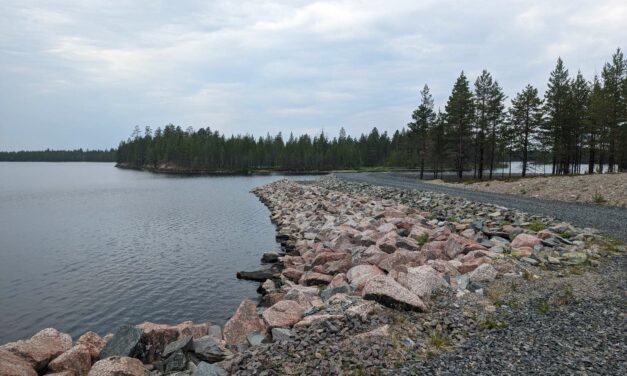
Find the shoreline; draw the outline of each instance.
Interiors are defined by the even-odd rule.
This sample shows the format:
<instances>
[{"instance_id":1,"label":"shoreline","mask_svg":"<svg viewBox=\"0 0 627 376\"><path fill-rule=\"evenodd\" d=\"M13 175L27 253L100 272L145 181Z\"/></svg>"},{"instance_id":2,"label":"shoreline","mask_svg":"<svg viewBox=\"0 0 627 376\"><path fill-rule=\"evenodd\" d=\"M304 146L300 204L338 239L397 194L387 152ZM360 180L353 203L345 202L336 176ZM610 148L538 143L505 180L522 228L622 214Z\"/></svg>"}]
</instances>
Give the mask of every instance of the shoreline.
<instances>
[{"instance_id":1,"label":"shoreline","mask_svg":"<svg viewBox=\"0 0 627 376\"><path fill-rule=\"evenodd\" d=\"M149 372L153 375L184 370L201 376L200 369L211 368L216 372L247 373L260 367L252 359L272 356L267 346L282 348L305 338L314 338L321 327L330 338L344 331L352 333L346 349L360 350L374 339L382 343L415 343L400 349L419 349L417 334L401 333L394 320L411 320L438 313L439 291L448 291L447 296L455 302L482 300L495 280L510 279L523 282L528 274L532 280L542 274L542 268L559 272L568 268L598 265L604 256L595 232L493 205L475 203L427 192L406 194L402 191L340 181L332 177L326 177L307 185L281 180L256 188L252 191L268 208L284 253L262 255L263 269L251 278L260 282L260 304L245 299L224 326L186 322L176 325L146 323L121 328L113 334L103 337L87 332L72 347L72 338L48 328L29 339L0 346L0 363L7 357L20 358L24 370L84 372L123 359L126 367ZM297 367L293 358L262 366L285 374L289 367ZM301 355L314 357L310 365L325 359L321 352L310 354L304 346ZM45 354L28 354L34 348L49 348ZM383 352L371 355L378 362L386 362ZM341 369L355 370L359 366L348 361ZM280 355L290 358L291 351L283 351ZM408 352L393 348L405 357Z\"/></svg>"}]
</instances>

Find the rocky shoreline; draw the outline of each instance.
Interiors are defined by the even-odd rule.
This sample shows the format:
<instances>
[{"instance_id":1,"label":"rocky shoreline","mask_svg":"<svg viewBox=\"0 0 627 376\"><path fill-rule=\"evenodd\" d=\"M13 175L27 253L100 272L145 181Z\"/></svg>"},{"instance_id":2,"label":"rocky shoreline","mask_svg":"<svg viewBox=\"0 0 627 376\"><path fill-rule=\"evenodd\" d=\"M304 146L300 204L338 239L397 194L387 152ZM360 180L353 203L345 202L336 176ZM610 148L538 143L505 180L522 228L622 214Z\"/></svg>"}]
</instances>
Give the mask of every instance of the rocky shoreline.
<instances>
[{"instance_id":1,"label":"rocky shoreline","mask_svg":"<svg viewBox=\"0 0 627 376\"><path fill-rule=\"evenodd\" d=\"M606 264L609 256L623 260L624 246L607 239L593 229L578 229L568 224L488 204L477 203L436 193L400 190L347 182L328 176L311 183L299 183L282 180L257 188L253 191L270 210L284 254L266 253L261 260L267 265L262 270L238 273L238 278L260 281L261 302L243 301L233 316L222 328L209 323L168 325L149 323L123 327L103 338L89 331L74 343L70 337L53 329L45 329L29 339L0 346L0 376L55 374L59 376L82 375L139 375L320 374L412 373L414 369L426 369L423 362L449 350L462 348L487 332L504 329L500 314L534 293L519 295L525 291L569 278L585 280L578 275L592 272Z\"/></svg>"}]
</instances>

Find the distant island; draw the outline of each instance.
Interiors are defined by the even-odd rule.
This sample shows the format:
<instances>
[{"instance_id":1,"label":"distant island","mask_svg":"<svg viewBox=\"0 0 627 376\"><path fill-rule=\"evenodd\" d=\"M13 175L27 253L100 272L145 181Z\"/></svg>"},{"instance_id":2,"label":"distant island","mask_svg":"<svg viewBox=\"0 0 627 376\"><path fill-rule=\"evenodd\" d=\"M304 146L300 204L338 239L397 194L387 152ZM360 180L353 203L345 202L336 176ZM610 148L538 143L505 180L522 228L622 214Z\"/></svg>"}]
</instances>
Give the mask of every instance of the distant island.
<instances>
[{"instance_id":1,"label":"distant island","mask_svg":"<svg viewBox=\"0 0 627 376\"><path fill-rule=\"evenodd\" d=\"M0 162L112 162L116 161L116 149L112 148L108 150L85 150L81 149L71 150L52 150L48 149L41 151L0 151Z\"/></svg>"}]
</instances>

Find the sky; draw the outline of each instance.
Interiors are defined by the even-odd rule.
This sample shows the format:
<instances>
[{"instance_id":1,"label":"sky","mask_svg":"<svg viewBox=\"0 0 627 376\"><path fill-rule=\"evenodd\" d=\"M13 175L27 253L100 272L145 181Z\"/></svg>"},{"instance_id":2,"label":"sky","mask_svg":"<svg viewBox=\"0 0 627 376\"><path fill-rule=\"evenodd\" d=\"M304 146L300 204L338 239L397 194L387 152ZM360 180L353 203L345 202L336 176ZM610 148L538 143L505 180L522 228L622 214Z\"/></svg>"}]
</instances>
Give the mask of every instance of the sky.
<instances>
[{"instance_id":1,"label":"sky","mask_svg":"<svg viewBox=\"0 0 627 376\"><path fill-rule=\"evenodd\" d=\"M431 88L436 106L443 108L455 80L463 69L472 83L484 68L500 82L510 99L529 82L543 92L550 72L561 55L571 73L581 70L588 79L599 73L617 47L627 48L627 2L623 0L578 1L574 0L528 1L479 0L290 1L145 1L91 0L59 1L1 0L0 11L0 150L116 147L120 140L128 138L135 126L155 128L170 123L186 128L210 127L228 135L249 133L258 136L280 133L337 135L342 126L351 136L370 131L373 126L391 133L406 125L419 101L419 90L427 83Z\"/></svg>"}]
</instances>

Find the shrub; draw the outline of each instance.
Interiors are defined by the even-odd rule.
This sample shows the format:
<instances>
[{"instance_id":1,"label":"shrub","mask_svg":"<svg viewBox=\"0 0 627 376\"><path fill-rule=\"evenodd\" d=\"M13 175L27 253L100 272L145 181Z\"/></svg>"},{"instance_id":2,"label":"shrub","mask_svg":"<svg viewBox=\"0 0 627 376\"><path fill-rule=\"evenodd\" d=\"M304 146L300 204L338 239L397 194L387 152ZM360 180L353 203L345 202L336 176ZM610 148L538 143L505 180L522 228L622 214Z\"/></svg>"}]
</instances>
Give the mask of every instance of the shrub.
<instances>
[{"instance_id":1,"label":"shrub","mask_svg":"<svg viewBox=\"0 0 627 376\"><path fill-rule=\"evenodd\" d=\"M592 198L594 203L598 204L602 204L607 202L606 198L601 194L597 192L592 196Z\"/></svg>"}]
</instances>

